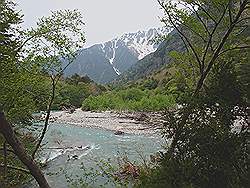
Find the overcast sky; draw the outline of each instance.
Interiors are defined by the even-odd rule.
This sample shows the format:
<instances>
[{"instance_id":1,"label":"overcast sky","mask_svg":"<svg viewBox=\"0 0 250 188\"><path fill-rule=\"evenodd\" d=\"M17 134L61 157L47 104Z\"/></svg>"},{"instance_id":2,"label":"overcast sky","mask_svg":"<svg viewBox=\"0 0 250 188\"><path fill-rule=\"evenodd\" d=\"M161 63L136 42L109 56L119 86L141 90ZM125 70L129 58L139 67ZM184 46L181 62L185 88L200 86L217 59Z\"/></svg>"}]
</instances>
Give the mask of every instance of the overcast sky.
<instances>
[{"instance_id":1,"label":"overcast sky","mask_svg":"<svg viewBox=\"0 0 250 188\"><path fill-rule=\"evenodd\" d=\"M49 15L51 11L62 9L79 9L83 16L84 21L86 25L85 29L87 42L85 47L91 45L109 40L120 35L124 33L131 32L135 32L139 30L143 30L148 29L154 27L160 27L161 25L159 18L162 14L158 4L157 5L157 0L16 0L18 4L18 9L21 9L24 16L24 26L26 27L35 26L36 20L40 17Z\"/></svg>"}]
</instances>

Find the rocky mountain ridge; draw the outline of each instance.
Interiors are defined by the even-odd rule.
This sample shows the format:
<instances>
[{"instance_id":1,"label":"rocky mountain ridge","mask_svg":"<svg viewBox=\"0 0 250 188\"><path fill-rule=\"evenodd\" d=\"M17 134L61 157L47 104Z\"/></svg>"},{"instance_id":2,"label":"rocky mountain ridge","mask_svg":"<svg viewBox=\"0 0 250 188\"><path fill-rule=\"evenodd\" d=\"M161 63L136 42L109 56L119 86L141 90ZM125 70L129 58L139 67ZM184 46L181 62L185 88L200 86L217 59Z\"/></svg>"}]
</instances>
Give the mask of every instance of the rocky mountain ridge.
<instances>
[{"instance_id":1,"label":"rocky mountain ridge","mask_svg":"<svg viewBox=\"0 0 250 188\"><path fill-rule=\"evenodd\" d=\"M121 74L127 70L139 60L143 59L144 57L153 52L155 52L158 47L158 44L155 44L153 41L156 37L165 33L165 29L161 28L153 28L146 31L140 31L133 33L127 33L121 36L109 41L91 46L91 47L80 50L75 62L68 67L65 72L65 76L70 76L76 73L80 75L87 75L96 82L101 83L106 83L110 82L116 78Z\"/></svg>"}]
</instances>

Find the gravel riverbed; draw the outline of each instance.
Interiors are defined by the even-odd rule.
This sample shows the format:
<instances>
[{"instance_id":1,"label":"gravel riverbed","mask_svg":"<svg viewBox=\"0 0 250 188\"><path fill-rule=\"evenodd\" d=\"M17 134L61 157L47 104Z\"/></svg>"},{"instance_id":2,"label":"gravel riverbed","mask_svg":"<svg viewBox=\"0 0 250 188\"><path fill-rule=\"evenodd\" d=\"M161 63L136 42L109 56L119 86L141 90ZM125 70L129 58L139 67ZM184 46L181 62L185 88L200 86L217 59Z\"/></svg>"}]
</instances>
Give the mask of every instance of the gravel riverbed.
<instances>
[{"instance_id":1,"label":"gravel riverbed","mask_svg":"<svg viewBox=\"0 0 250 188\"><path fill-rule=\"evenodd\" d=\"M82 111L81 109L77 109L72 113L65 111L59 111L51 113L50 121L57 123L69 124L77 126L84 127L99 128L109 130L116 132L119 131L123 133L130 134L154 134L159 133L159 129L163 121L160 114L152 113L138 113L140 112L132 113L126 113L124 112L120 113L107 111L103 112L98 112Z\"/></svg>"}]
</instances>

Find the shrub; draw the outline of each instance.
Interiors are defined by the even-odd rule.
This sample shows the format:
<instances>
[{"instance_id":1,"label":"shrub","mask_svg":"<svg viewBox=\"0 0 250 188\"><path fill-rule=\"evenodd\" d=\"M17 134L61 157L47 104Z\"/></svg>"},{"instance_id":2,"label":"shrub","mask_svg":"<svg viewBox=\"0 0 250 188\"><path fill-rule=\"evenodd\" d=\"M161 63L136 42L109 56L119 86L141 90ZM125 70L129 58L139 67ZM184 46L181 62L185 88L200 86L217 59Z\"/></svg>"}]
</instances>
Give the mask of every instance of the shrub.
<instances>
[{"instance_id":1,"label":"shrub","mask_svg":"<svg viewBox=\"0 0 250 188\"><path fill-rule=\"evenodd\" d=\"M84 100L82 105L82 109L85 110L120 110L143 111L157 111L164 110L169 107L174 105L175 103L175 97L172 95L168 95L160 94L159 90L158 89L154 90L143 90L136 88L130 88L128 89L115 91L103 93L102 95L95 96L91 96Z\"/></svg>"}]
</instances>

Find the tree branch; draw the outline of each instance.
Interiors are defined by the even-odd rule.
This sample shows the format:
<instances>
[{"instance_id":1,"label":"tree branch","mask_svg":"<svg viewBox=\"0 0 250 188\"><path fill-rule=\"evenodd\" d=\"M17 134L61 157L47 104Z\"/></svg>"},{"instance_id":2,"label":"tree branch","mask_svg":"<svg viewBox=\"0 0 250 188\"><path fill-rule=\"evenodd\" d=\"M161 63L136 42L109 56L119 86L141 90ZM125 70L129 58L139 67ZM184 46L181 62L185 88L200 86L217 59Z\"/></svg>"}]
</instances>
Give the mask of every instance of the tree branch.
<instances>
[{"instance_id":1,"label":"tree branch","mask_svg":"<svg viewBox=\"0 0 250 188\"><path fill-rule=\"evenodd\" d=\"M203 20L200 16L198 12L199 11L194 10L196 9L194 7L193 10L196 14L197 18L199 19L206 31L209 37L211 35L209 30L207 26Z\"/></svg>"},{"instance_id":2,"label":"tree branch","mask_svg":"<svg viewBox=\"0 0 250 188\"><path fill-rule=\"evenodd\" d=\"M187 42L192 51L192 52L194 55L199 65L200 69L201 72L201 62L198 55L193 46L189 40L183 32L181 32L179 28L176 25L172 19L171 15L169 13L164 4L164 2L162 2L159 0L157 0L159 4L165 11L168 17L170 22L173 26L178 32Z\"/></svg>"},{"instance_id":3,"label":"tree branch","mask_svg":"<svg viewBox=\"0 0 250 188\"><path fill-rule=\"evenodd\" d=\"M238 46L233 48L227 49L225 50L220 52L218 55L218 56L222 55L222 54L227 52L230 51L235 50L246 49L250 48L250 46Z\"/></svg>"},{"instance_id":4,"label":"tree branch","mask_svg":"<svg viewBox=\"0 0 250 188\"><path fill-rule=\"evenodd\" d=\"M228 11L230 24L232 24L232 20L233 20L231 9L232 9L232 0L229 0L229 4Z\"/></svg>"},{"instance_id":5,"label":"tree branch","mask_svg":"<svg viewBox=\"0 0 250 188\"><path fill-rule=\"evenodd\" d=\"M186 27L188 29L193 33L199 37L204 41L202 42L207 42L204 38L204 37L200 35L200 34L190 27L188 26L183 22L182 24L181 22L181 25Z\"/></svg>"},{"instance_id":6,"label":"tree branch","mask_svg":"<svg viewBox=\"0 0 250 188\"><path fill-rule=\"evenodd\" d=\"M27 152L24 148L24 147L17 137L12 127L6 119L4 113L0 111L0 132L4 137L7 142L12 148L14 152L17 156L22 162L29 170L32 175L36 180L41 188L50 188L50 187L42 172L39 167L32 159L27 153Z\"/></svg>"},{"instance_id":7,"label":"tree branch","mask_svg":"<svg viewBox=\"0 0 250 188\"><path fill-rule=\"evenodd\" d=\"M181 39L184 44L186 51L189 52L188 46L187 45L185 41L181 35L179 33L179 35Z\"/></svg>"},{"instance_id":8,"label":"tree branch","mask_svg":"<svg viewBox=\"0 0 250 188\"><path fill-rule=\"evenodd\" d=\"M36 37L40 37L46 34L48 34L55 31L54 29L53 31L37 32L35 33L31 36L26 39L15 51L16 54L21 51L24 46L31 40ZM57 30L63 29L63 27L59 28Z\"/></svg>"},{"instance_id":9,"label":"tree branch","mask_svg":"<svg viewBox=\"0 0 250 188\"><path fill-rule=\"evenodd\" d=\"M7 168L19 171L29 174L30 174L30 171L26 169L22 168L9 165L7 165ZM4 164L0 164L0 168L5 168L5 165Z\"/></svg>"},{"instance_id":10,"label":"tree branch","mask_svg":"<svg viewBox=\"0 0 250 188\"><path fill-rule=\"evenodd\" d=\"M250 19L250 17L244 17L246 18L239 19L237 22L237 24L243 21L248 20Z\"/></svg>"},{"instance_id":11,"label":"tree branch","mask_svg":"<svg viewBox=\"0 0 250 188\"><path fill-rule=\"evenodd\" d=\"M204 9L206 8L204 8L200 5L198 3L194 3L197 7L198 5L198 9L200 9L213 21L216 25L217 23L217 21Z\"/></svg>"},{"instance_id":12,"label":"tree branch","mask_svg":"<svg viewBox=\"0 0 250 188\"><path fill-rule=\"evenodd\" d=\"M225 15L227 8L229 5L229 3L224 10L221 16L218 21L218 23L217 21L212 32L210 35L209 39L206 46L205 51L202 58L202 71L204 71L205 67L206 56L208 52L209 46L211 45L212 47L212 42L213 36L216 31L217 28Z\"/></svg>"},{"instance_id":13,"label":"tree branch","mask_svg":"<svg viewBox=\"0 0 250 188\"><path fill-rule=\"evenodd\" d=\"M3 146L4 160L4 174L6 177L7 173L7 143L8 142L4 141Z\"/></svg>"},{"instance_id":14,"label":"tree branch","mask_svg":"<svg viewBox=\"0 0 250 188\"><path fill-rule=\"evenodd\" d=\"M39 138L38 143L37 143L35 148L32 154L32 159L34 159L36 154L36 153L40 147L42 142L44 138L48 127L50 114L51 112L51 108L54 101L56 85L55 84L55 77L54 77L51 75L50 77L52 82L51 95L51 96L47 109L45 120L44 126L41 136Z\"/></svg>"},{"instance_id":15,"label":"tree branch","mask_svg":"<svg viewBox=\"0 0 250 188\"><path fill-rule=\"evenodd\" d=\"M196 95L202 87L203 83L207 76L213 66L221 51L226 41L231 33L235 27L237 22L245 9L246 4L247 6L248 0L244 0L242 4L241 4L238 12L235 18L229 28L226 32L224 36L223 36L221 41L218 45L213 55L210 60L206 69L203 75L202 74L197 84L195 91L193 95Z\"/></svg>"},{"instance_id":16,"label":"tree branch","mask_svg":"<svg viewBox=\"0 0 250 188\"><path fill-rule=\"evenodd\" d=\"M195 13L197 17L202 24L209 36L210 33L206 25L196 10L194 6L190 6L192 7L192 9L185 4L181 2L178 4L182 5L188 9L189 9L192 14ZM193 31L192 27L187 26L185 23L181 23L181 25L184 25L195 34L201 38L204 42L208 42L204 39L204 37L194 30Z\"/></svg>"}]
</instances>

